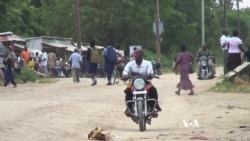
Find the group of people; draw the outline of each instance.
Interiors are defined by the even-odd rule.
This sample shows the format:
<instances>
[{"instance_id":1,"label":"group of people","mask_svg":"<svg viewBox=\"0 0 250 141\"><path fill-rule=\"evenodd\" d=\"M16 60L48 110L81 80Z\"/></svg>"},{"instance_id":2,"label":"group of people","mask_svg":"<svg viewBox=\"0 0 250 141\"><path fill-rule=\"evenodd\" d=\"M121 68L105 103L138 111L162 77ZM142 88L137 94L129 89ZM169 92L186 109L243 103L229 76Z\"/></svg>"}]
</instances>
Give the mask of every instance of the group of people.
<instances>
[{"instance_id":1,"label":"group of people","mask_svg":"<svg viewBox=\"0 0 250 141\"><path fill-rule=\"evenodd\" d=\"M242 64L244 58L245 59L250 60L250 46L248 46L249 50L247 52L243 47L243 43L241 39L239 37L239 32L236 30L235 29L232 33L232 37L231 37L226 29L225 29L223 30L222 31L222 35L220 38L220 46L221 44L222 53L224 61L224 74L225 74L233 70L237 67Z\"/></svg>"},{"instance_id":2,"label":"group of people","mask_svg":"<svg viewBox=\"0 0 250 141\"><path fill-rule=\"evenodd\" d=\"M54 73L54 69L57 65L58 64L57 62L62 60L57 59L57 57L55 53L51 52L47 54L47 53L43 48L41 52L35 51L37 52L32 52L28 50L27 46L24 46L24 48L20 54L18 55L16 54L15 49L13 45L10 45L9 48L9 53L6 53L4 57L3 63L5 66L5 78L5 82L4 86L7 86L9 83L10 81L16 88L15 75L18 75L21 71L22 68L25 67L29 68L31 70L36 71L45 75L50 75Z\"/></svg>"},{"instance_id":3,"label":"group of people","mask_svg":"<svg viewBox=\"0 0 250 141\"><path fill-rule=\"evenodd\" d=\"M245 51L243 47L243 43L241 39L237 36L239 36L239 32L235 29L232 33L232 37L229 36L228 32L226 29L222 30L222 35L220 38L220 45L222 50L222 54L224 62L224 74L234 70L237 67L242 64L244 58L245 59L250 62L250 44L248 47L248 51ZM187 49L186 45L181 45L180 47L180 51L181 51L175 61L175 66L174 64L173 69L176 74L180 74L180 81L177 85L177 89L176 94L179 95L181 90L190 90L189 96L190 95L194 95L194 89L193 91L194 86L190 80L189 75L190 67L190 63L193 63L194 60L198 60L200 56L213 57L214 57L214 55L208 48L206 44L203 44L202 48L197 52L196 56L192 55ZM215 62L214 58L212 58L211 61L208 61L208 66L211 70L213 76L216 74L214 61ZM199 77L200 69L200 65L198 62L197 67L197 74Z\"/></svg>"},{"instance_id":4,"label":"group of people","mask_svg":"<svg viewBox=\"0 0 250 141\"><path fill-rule=\"evenodd\" d=\"M112 74L114 70L116 65L120 66L124 66L125 65L123 55L123 53L121 53L118 46L115 48L109 41L107 44L102 53L103 54L100 53L96 46L96 42L93 40L91 40L89 44L90 44L90 49L89 47L85 55L86 56L81 57L80 53L78 53L78 49L76 49L75 48L74 53L71 54L68 60L71 64L73 78L73 82L80 82L79 77L80 77L80 73L81 65L83 62L83 61L87 61L88 65L87 66L87 71L92 81L91 86L95 86L97 83L97 78L96 76L98 63L100 63L101 59L101 55L105 56L104 57L104 60L105 64L104 68L107 74L107 84L105 85L112 85L111 80Z\"/></svg>"}]
</instances>

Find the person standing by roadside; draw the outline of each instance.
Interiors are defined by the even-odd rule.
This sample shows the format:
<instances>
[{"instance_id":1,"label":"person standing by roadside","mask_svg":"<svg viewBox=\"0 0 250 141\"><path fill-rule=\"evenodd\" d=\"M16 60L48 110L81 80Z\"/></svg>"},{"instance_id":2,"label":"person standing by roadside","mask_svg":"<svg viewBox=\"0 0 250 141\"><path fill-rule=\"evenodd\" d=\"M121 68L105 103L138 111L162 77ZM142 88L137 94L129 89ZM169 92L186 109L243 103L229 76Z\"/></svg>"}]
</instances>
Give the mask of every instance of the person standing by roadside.
<instances>
[{"instance_id":1,"label":"person standing by roadside","mask_svg":"<svg viewBox=\"0 0 250 141\"><path fill-rule=\"evenodd\" d=\"M88 73L90 76L92 80L92 82L91 86L93 86L97 84L96 75L97 70L97 66L100 61L100 55L99 50L95 47L95 43L96 44L94 40L91 40L90 43L90 48L88 48L86 55L86 60L87 60L89 65L88 66Z\"/></svg>"},{"instance_id":2,"label":"person standing by roadside","mask_svg":"<svg viewBox=\"0 0 250 141\"><path fill-rule=\"evenodd\" d=\"M5 81L4 85L6 88L10 81L14 86L14 89L17 85L14 79L13 69L14 65L12 60L9 56L8 54L5 54L4 58L3 63L4 64L6 69L5 76L4 75Z\"/></svg>"},{"instance_id":3,"label":"person standing by roadside","mask_svg":"<svg viewBox=\"0 0 250 141\"><path fill-rule=\"evenodd\" d=\"M227 64L228 56L228 51L227 44L230 37L227 30L225 29L223 29L222 32L222 36L220 38L220 45L222 50L222 54L224 66L223 67L224 71L224 75L228 72L226 64Z\"/></svg>"},{"instance_id":4,"label":"person standing by roadside","mask_svg":"<svg viewBox=\"0 0 250 141\"><path fill-rule=\"evenodd\" d=\"M178 90L175 93L178 95L180 95L181 88L183 90L190 90L190 93L187 95L194 95L193 87L194 89L194 87L189 77L189 73L190 63L191 62L196 58L191 53L186 50L186 45L181 45L180 48L181 51L178 56L176 60L176 62L174 67L174 71L177 75L179 72L180 76L180 81L176 86Z\"/></svg>"},{"instance_id":5,"label":"person standing by roadside","mask_svg":"<svg viewBox=\"0 0 250 141\"><path fill-rule=\"evenodd\" d=\"M239 34L237 30L234 30L233 33L233 37L231 37L228 41L228 47L227 45L228 51L228 58L227 65L228 71L232 71L233 70L240 65L241 65L242 62L241 57L241 50L244 54L245 52L245 50L243 48L243 44L242 40L238 37L238 33Z\"/></svg>"},{"instance_id":6,"label":"person standing by roadside","mask_svg":"<svg viewBox=\"0 0 250 141\"><path fill-rule=\"evenodd\" d=\"M47 52L43 49L42 48L41 62L42 73L45 73L43 74L48 75L48 57Z\"/></svg>"},{"instance_id":7,"label":"person standing by roadside","mask_svg":"<svg viewBox=\"0 0 250 141\"><path fill-rule=\"evenodd\" d=\"M132 52L130 57L132 58L129 60L134 60L135 58L135 52L137 48L135 46L133 49L133 52Z\"/></svg>"},{"instance_id":8,"label":"person standing by roadside","mask_svg":"<svg viewBox=\"0 0 250 141\"><path fill-rule=\"evenodd\" d=\"M70 62L71 66L72 75L73 79L73 82L80 82L79 77L80 70L81 66L82 58L80 54L78 53L78 49L76 49L75 48L74 53L72 53L68 60Z\"/></svg>"},{"instance_id":9,"label":"person standing by roadside","mask_svg":"<svg viewBox=\"0 0 250 141\"><path fill-rule=\"evenodd\" d=\"M20 69L18 67L18 63L16 53L14 51L14 46L12 45L9 46L10 51L9 56L13 63L13 69L14 75L19 74L20 73Z\"/></svg>"},{"instance_id":10,"label":"person standing by roadside","mask_svg":"<svg viewBox=\"0 0 250 141\"><path fill-rule=\"evenodd\" d=\"M39 52L36 52L34 59L35 63L35 71L40 72L40 66L41 58L39 54Z\"/></svg>"},{"instance_id":11,"label":"person standing by roadside","mask_svg":"<svg viewBox=\"0 0 250 141\"><path fill-rule=\"evenodd\" d=\"M55 53L54 52L50 52L49 54L48 52L48 66L49 74L54 77L55 68L56 64L57 57Z\"/></svg>"},{"instance_id":12,"label":"person standing by roadside","mask_svg":"<svg viewBox=\"0 0 250 141\"><path fill-rule=\"evenodd\" d=\"M25 46L23 51L21 52L21 56L19 57L23 58L24 62L24 65L27 66L29 62L31 55L32 54L28 51L27 46Z\"/></svg>"}]
</instances>

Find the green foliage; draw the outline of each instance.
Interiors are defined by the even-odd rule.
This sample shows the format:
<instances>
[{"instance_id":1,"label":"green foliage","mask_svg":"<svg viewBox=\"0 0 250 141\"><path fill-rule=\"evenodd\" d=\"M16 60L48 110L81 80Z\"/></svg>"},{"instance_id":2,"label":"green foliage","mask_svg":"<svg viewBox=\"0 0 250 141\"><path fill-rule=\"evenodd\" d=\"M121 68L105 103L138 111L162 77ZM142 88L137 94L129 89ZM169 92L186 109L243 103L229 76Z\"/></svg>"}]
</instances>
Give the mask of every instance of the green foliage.
<instances>
[{"instance_id":1,"label":"green foliage","mask_svg":"<svg viewBox=\"0 0 250 141\"><path fill-rule=\"evenodd\" d=\"M161 56L161 61L163 71L164 70L168 70L166 69L172 66L172 60L169 59L165 56ZM150 61L152 60L156 60L156 54L152 52L149 50L145 49L144 52L144 58Z\"/></svg>"},{"instance_id":2,"label":"green foliage","mask_svg":"<svg viewBox=\"0 0 250 141\"><path fill-rule=\"evenodd\" d=\"M17 79L30 82L36 82L38 79L39 78L37 74L33 71L26 67L23 67L21 70L20 76L19 74L17 78Z\"/></svg>"},{"instance_id":3,"label":"green foliage","mask_svg":"<svg viewBox=\"0 0 250 141\"><path fill-rule=\"evenodd\" d=\"M155 1L137 0L87 0L83 1L79 0L81 34L82 42L86 43L95 38L98 45L105 45L108 40L116 44L120 44L122 49L126 50L129 45L142 45L144 49L147 49L152 59L155 59L156 47L155 35L153 31L152 25L155 20L156 5ZM1 0L0 5L1 12L0 15L0 32L12 31L15 34L26 37L35 36L53 36L77 39L76 36L75 10L76 10L74 0L41 0ZM201 46L201 1L167 0L160 1L160 19L164 26L164 30L161 36L162 40L161 45L161 59L164 66L169 67L172 61L179 51L179 45L186 44L189 51L195 54ZM205 41L208 45L211 51L215 53L217 62L222 65L221 52L219 45L219 39L221 34L221 30L224 25L223 20L224 4L225 0L213 0L209 1L205 1ZM237 10L233 9L233 3L236 0L228 0L227 23L226 25L230 33L235 29L240 29L240 36L244 43L250 44L249 40L250 30L250 9L239 10L239 21ZM240 24L238 28L238 20Z\"/></svg>"}]
</instances>

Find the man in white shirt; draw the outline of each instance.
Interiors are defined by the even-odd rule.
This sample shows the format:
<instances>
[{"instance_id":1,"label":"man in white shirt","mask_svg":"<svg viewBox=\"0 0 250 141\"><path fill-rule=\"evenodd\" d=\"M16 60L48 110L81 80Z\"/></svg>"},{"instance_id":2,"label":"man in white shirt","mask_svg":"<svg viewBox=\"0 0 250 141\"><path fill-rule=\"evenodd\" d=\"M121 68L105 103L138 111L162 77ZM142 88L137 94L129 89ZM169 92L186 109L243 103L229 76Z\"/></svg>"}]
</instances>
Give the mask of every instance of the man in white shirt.
<instances>
[{"instance_id":1,"label":"man in white shirt","mask_svg":"<svg viewBox=\"0 0 250 141\"><path fill-rule=\"evenodd\" d=\"M225 75L228 71L226 66L228 57L228 51L227 44L230 37L227 30L225 29L223 29L222 32L222 36L220 38L220 45L222 50L222 54L224 62L224 73Z\"/></svg>"},{"instance_id":2,"label":"man in white shirt","mask_svg":"<svg viewBox=\"0 0 250 141\"><path fill-rule=\"evenodd\" d=\"M48 75L48 57L47 53L43 48L42 50L41 61L41 65L43 73L47 75Z\"/></svg>"},{"instance_id":3,"label":"man in white shirt","mask_svg":"<svg viewBox=\"0 0 250 141\"><path fill-rule=\"evenodd\" d=\"M70 63L71 61L71 66L72 72L73 82L80 82L79 77L80 70L81 66L82 58L80 54L78 53L78 49L75 49L74 51L70 56L68 60Z\"/></svg>"},{"instance_id":4,"label":"man in white shirt","mask_svg":"<svg viewBox=\"0 0 250 141\"><path fill-rule=\"evenodd\" d=\"M153 74L153 69L152 65L150 61L146 60L143 59L143 55L144 53L142 49L137 49L135 52L135 60L131 61L128 63L126 65L123 72L123 79L124 79L129 76L144 75L148 75ZM156 107L155 108L159 111L161 111L162 110L159 105L158 102L158 95L157 90L152 84L152 87L148 90L149 92L148 96L151 98L156 99L157 103ZM126 95L125 97L125 101L132 100L133 95L130 88L127 87L124 91ZM130 109L132 109L132 105L128 105ZM131 116L126 112L125 110L125 113L127 116Z\"/></svg>"}]
</instances>

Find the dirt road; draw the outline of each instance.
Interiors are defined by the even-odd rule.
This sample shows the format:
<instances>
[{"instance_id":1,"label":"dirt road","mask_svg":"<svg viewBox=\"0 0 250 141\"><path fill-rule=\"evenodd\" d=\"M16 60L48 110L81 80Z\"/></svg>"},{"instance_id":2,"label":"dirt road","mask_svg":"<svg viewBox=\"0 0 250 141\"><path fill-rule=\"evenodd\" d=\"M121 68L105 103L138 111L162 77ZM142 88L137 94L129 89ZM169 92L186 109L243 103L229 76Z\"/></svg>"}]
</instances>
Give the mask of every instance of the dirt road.
<instances>
[{"instance_id":1,"label":"dirt road","mask_svg":"<svg viewBox=\"0 0 250 141\"><path fill-rule=\"evenodd\" d=\"M0 86L0 141L85 141L89 132L96 127L101 127L119 136L120 137L113 140L126 141L187 141L194 137L201 136L209 140L228 141L250 141L250 94L228 94L208 92L206 90L220 81L216 78L212 80L201 81L196 79L195 73L190 76L195 86L195 91L196 95L192 96L187 95L188 91L182 91L180 97L174 94L176 84L179 80L179 76L172 74L163 74L161 78L153 81L159 92L159 101L163 110L157 119L152 119L152 125L147 125L147 132L139 132L139 128L137 124L133 123L132 120L124 116L124 95L123 91L126 85L122 84L111 86L106 86L106 80L102 78L98 80L97 86L90 86L91 80L88 78L82 78L80 83L74 84L70 78L62 79L59 82L51 84L30 84L18 85L17 89L10 86L6 88ZM219 69L217 76L221 74Z\"/></svg>"}]
</instances>

